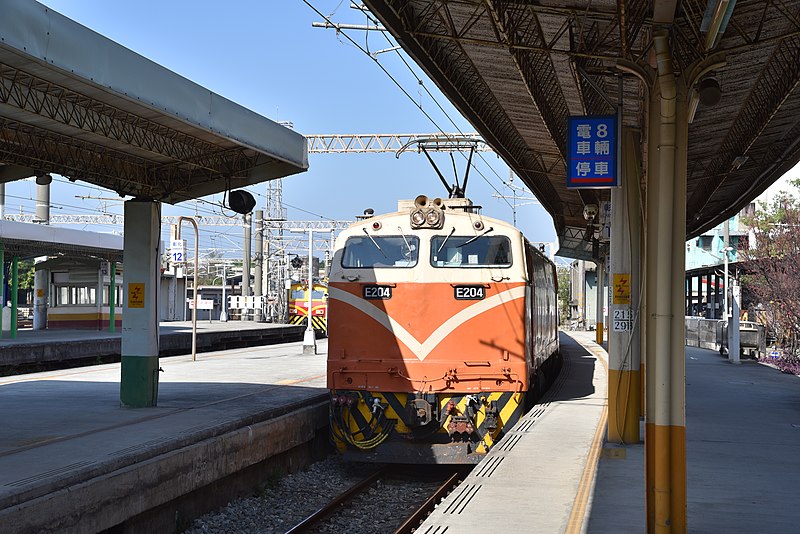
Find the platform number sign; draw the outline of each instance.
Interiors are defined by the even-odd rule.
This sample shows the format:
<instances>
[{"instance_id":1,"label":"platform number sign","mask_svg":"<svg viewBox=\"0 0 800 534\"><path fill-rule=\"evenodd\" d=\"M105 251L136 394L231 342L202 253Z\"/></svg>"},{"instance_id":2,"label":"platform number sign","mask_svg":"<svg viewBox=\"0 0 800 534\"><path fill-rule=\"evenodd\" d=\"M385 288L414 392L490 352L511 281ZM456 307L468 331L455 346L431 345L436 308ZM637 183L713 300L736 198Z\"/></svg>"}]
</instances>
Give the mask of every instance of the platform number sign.
<instances>
[{"instance_id":1,"label":"platform number sign","mask_svg":"<svg viewBox=\"0 0 800 534\"><path fill-rule=\"evenodd\" d=\"M176 264L180 264L185 263L186 259L186 240L172 240L171 243L169 253L170 258L170 262Z\"/></svg>"},{"instance_id":2,"label":"platform number sign","mask_svg":"<svg viewBox=\"0 0 800 534\"><path fill-rule=\"evenodd\" d=\"M603 188L619 186L619 178L617 160L617 115L605 115L603 116L572 116L568 118L567 161L567 170L566 187L571 188Z\"/></svg>"}]
</instances>

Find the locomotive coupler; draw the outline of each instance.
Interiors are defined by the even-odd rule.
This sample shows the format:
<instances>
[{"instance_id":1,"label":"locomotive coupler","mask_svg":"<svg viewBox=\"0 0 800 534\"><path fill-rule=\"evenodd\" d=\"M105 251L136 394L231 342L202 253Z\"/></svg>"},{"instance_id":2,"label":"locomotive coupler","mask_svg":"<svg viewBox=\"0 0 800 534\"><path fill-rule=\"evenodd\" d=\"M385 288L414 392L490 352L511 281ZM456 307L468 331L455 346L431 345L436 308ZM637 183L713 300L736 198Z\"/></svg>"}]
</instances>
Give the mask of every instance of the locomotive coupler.
<instances>
[{"instance_id":1,"label":"locomotive coupler","mask_svg":"<svg viewBox=\"0 0 800 534\"><path fill-rule=\"evenodd\" d=\"M437 404L435 395L430 395L417 393L414 398L409 396L407 405L408 417L408 426L413 427L421 427L427 425L436 419L436 410Z\"/></svg>"},{"instance_id":2,"label":"locomotive coupler","mask_svg":"<svg viewBox=\"0 0 800 534\"><path fill-rule=\"evenodd\" d=\"M496 401L491 401L488 406L486 406L484 410L485 416L484 423L487 430L492 431L496 430L498 425L498 420L499 412Z\"/></svg>"},{"instance_id":3,"label":"locomotive coupler","mask_svg":"<svg viewBox=\"0 0 800 534\"><path fill-rule=\"evenodd\" d=\"M473 424L469 417L462 415L452 415L447 426L447 430L453 442L463 442L470 441L470 436L474 433L475 429Z\"/></svg>"}]
</instances>

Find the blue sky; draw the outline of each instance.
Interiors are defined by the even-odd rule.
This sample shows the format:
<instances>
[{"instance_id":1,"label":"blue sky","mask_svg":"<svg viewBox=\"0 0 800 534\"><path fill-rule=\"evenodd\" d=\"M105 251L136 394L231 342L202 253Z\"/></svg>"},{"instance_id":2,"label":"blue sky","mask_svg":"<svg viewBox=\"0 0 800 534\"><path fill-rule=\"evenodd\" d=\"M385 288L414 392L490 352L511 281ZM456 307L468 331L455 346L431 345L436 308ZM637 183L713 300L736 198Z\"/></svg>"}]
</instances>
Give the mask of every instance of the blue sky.
<instances>
[{"instance_id":1,"label":"blue sky","mask_svg":"<svg viewBox=\"0 0 800 534\"><path fill-rule=\"evenodd\" d=\"M297 131L306 134L367 133L417 133L475 131L406 55L413 74L395 51L377 55L378 60L413 98L413 103L371 58L335 31L311 27L324 20L302 1L237 1L226 3L187 0L120 2L96 0L47 0L42 3L59 12L219 94L276 121L291 121ZM417 195L442 196L447 195L424 155L410 152L396 158L394 154L310 154L310 171L283 180L283 194L290 220L328 219L351 220L369 206L379 213L395 210L397 198L413 198ZM482 158L475 157L467 194L490 216L512 221L511 203L492 195L511 195L508 167L493 153L483 153ZM57 176L52 190L53 214L122 212L121 202L80 197L112 197L116 195L87 184L71 185ZM552 219L540 205L531 204L517 207L517 222L531 241L554 241ZM312 0L313 5L338 23L365 24L365 14L349 7L349 0ZM31 180L7 185L6 211L32 213L36 187ZM204 228L200 248L225 248L232 257L241 237L241 228ZM347 31L348 35L370 51L392 47L380 32ZM211 214L210 206L190 202L174 206L164 205L164 214ZM447 178L452 177L452 165L448 154L434 155ZM258 202L257 209L263 208L266 185L252 187ZM459 175L463 175L466 159L456 154ZM434 120L427 118L418 105Z\"/></svg>"}]
</instances>

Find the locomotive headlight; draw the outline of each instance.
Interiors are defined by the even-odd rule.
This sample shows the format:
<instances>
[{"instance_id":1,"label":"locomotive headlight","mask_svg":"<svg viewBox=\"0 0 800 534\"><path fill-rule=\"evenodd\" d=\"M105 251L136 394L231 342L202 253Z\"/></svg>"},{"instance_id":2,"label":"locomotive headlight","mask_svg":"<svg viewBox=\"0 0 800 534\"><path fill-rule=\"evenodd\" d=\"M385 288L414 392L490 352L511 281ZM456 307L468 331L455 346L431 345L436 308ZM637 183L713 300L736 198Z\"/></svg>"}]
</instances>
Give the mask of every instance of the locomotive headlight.
<instances>
[{"instance_id":1,"label":"locomotive headlight","mask_svg":"<svg viewBox=\"0 0 800 534\"><path fill-rule=\"evenodd\" d=\"M425 220L427 224L433 227L437 227L441 220L441 212L438 210L429 210L425 216Z\"/></svg>"},{"instance_id":2,"label":"locomotive headlight","mask_svg":"<svg viewBox=\"0 0 800 534\"><path fill-rule=\"evenodd\" d=\"M422 209L417 209L411 213L411 222L412 226L417 228L422 226L425 224L426 218L425 214Z\"/></svg>"}]
</instances>

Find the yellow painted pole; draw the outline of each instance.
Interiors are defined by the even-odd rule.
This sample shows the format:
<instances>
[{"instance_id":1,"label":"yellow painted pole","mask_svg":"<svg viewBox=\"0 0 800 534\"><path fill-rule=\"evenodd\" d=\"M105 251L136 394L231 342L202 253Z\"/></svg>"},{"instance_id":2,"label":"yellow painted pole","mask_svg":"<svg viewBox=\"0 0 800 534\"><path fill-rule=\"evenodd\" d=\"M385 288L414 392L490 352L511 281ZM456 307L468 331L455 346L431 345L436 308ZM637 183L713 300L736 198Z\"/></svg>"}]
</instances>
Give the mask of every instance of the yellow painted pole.
<instances>
[{"instance_id":1,"label":"yellow painted pole","mask_svg":"<svg viewBox=\"0 0 800 534\"><path fill-rule=\"evenodd\" d=\"M648 361L648 373L653 372L652 391L648 389L648 409L652 406L654 413L647 417L646 438L651 440L650 446L646 447L646 465L648 504L648 532L665 533L686 532L685 476L685 424L683 388L684 342L675 347L676 337L684 321L682 292L672 295L683 286L674 282L683 277L682 251L685 238L685 219L679 214L685 211L685 184L675 184L685 178L685 146L678 150L678 143L686 143L686 136L678 131L678 102L679 91L673 67L667 30L654 33L653 39L658 69L658 105L651 108L658 120L658 178L652 182L656 187L647 193L655 195L648 207L655 207L654 213L648 213L648 224L653 224L655 239L648 242L653 249L654 267L654 301L648 298L648 313L652 315L653 354L653 359ZM683 224L679 230L675 217ZM678 163L680 155L684 159ZM675 272L677 266L680 277Z\"/></svg>"},{"instance_id":2,"label":"yellow painted pole","mask_svg":"<svg viewBox=\"0 0 800 534\"><path fill-rule=\"evenodd\" d=\"M655 531L654 475L655 469L655 396L655 367L654 363L655 345L655 316L654 312L655 292L655 272L656 260L655 255L657 239L655 221L657 217L660 179L658 175L659 169L659 104L660 96L655 86L650 92L651 97L649 105L647 186L646 190L645 259L644 339L643 347L644 378L645 450L646 521L648 534Z\"/></svg>"},{"instance_id":3,"label":"yellow painted pole","mask_svg":"<svg viewBox=\"0 0 800 534\"><path fill-rule=\"evenodd\" d=\"M672 314L670 376L670 471L671 477L670 532L687 533L686 508L687 477L686 472L685 371L685 301L684 296L685 278L686 204L688 144L688 105L687 92L680 82L677 87L675 133L676 137L675 170L672 218L673 230L671 275L672 273Z\"/></svg>"},{"instance_id":4,"label":"yellow painted pole","mask_svg":"<svg viewBox=\"0 0 800 534\"><path fill-rule=\"evenodd\" d=\"M605 262L598 260L596 262L596 340L597 344L602 345L604 340L604 316L603 312L604 302L605 302L603 293L604 285Z\"/></svg>"},{"instance_id":5,"label":"yellow painted pole","mask_svg":"<svg viewBox=\"0 0 800 534\"><path fill-rule=\"evenodd\" d=\"M608 349L609 361L608 388L608 441L619 443L636 443L640 442L639 427L640 381L638 355L638 338L634 344L635 310L637 306L638 291L633 291L632 260L632 237L627 192L627 188L638 188L638 172L629 172L633 166L628 164L628 160L636 158L634 139L622 134L622 160L620 166L623 170L622 187L611 189L611 227L609 291L611 295L609 315ZM636 237L638 249L638 233Z\"/></svg>"},{"instance_id":6,"label":"yellow painted pole","mask_svg":"<svg viewBox=\"0 0 800 534\"><path fill-rule=\"evenodd\" d=\"M628 185L625 189L627 205L628 224L630 236L630 271L631 299L634 316L631 337L631 369L639 373L632 376L632 387L636 389L629 398L630 417L634 420L637 442L641 441L639 430L639 422L644 412L643 405L643 381L644 377L641 345L644 325L643 306L644 296L643 249L641 191L640 187L641 169L640 151L641 142L640 133L626 128L623 143L626 155L624 161Z\"/></svg>"}]
</instances>

